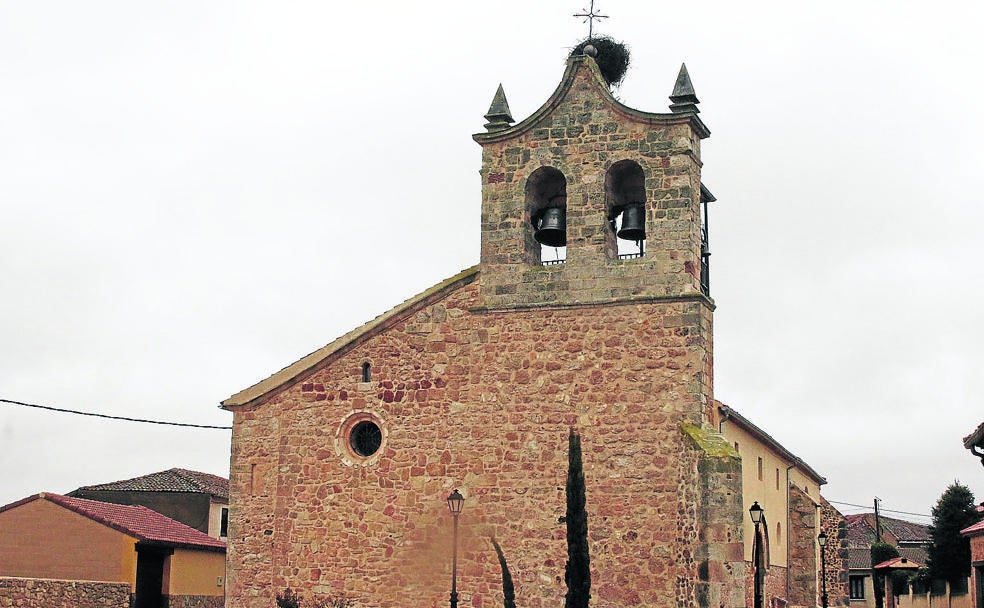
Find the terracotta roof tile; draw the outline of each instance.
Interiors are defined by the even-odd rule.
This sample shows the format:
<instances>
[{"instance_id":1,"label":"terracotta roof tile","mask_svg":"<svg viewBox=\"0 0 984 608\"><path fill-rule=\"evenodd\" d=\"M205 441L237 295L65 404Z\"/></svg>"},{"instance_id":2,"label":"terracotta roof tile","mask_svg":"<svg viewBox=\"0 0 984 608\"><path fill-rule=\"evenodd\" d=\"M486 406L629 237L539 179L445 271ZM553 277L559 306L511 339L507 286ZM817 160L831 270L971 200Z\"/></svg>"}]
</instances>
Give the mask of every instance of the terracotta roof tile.
<instances>
[{"instance_id":1,"label":"terracotta roof tile","mask_svg":"<svg viewBox=\"0 0 984 608\"><path fill-rule=\"evenodd\" d=\"M962 535L970 535L975 536L979 535L984 534L984 520L979 522L960 531Z\"/></svg>"},{"instance_id":2,"label":"terracotta roof tile","mask_svg":"<svg viewBox=\"0 0 984 608\"><path fill-rule=\"evenodd\" d=\"M82 487L77 490L102 491L136 491L159 492L183 492L204 493L216 497L228 499L229 495L229 486L228 479L211 474L177 468L167 470L130 479Z\"/></svg>"},{"instance_id":3,"label":"terracotta roof tile","mask_svg":"<svg viewBox=\"0 0 984 608\"><path fill-rule=\"evenodd\" d=\"M923 564L908 559L900 556L880 563L874 566L875 569L883 569L887 568L894 569L917 569L923 565Z\"/></svg>"},{"instance_id":4,"label":"terracotta roof tile","mask_svg":"<svg viewBox=\"0 0 984 608\"><path fill-rule=\"evenodd\" d=\"M136 538L142 542L166 546L196 548L215 551L224 551L226 546L224 542L142 506L121 505L77 498L73 498L51 493L42 493L0 508L0 512L5 511L38 499L46 500L93 520Z\"/></svg>"}]
</instances>

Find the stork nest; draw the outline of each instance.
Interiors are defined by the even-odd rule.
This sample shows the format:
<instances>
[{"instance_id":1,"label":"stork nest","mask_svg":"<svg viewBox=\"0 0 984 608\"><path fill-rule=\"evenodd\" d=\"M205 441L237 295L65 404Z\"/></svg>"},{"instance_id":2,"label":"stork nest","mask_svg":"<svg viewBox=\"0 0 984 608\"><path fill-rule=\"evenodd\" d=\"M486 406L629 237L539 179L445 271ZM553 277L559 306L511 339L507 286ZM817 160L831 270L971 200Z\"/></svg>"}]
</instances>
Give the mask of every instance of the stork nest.
<instances>
[{"instance_id":1,"label":"stork nest","mask_svg":"<svg viewBox=\"0 0 984 608\"><path fill-rule=\"evenodd\" d=\"M619 85L626 74L630 59L630 51L626 45L607 36L597 36L592 38L588 38L577 44L571 52L570 57L582 55L585 47L590 44L597 50L597 54L594 58L603 76L610 87Z\"/></svg>"}]
</instances>

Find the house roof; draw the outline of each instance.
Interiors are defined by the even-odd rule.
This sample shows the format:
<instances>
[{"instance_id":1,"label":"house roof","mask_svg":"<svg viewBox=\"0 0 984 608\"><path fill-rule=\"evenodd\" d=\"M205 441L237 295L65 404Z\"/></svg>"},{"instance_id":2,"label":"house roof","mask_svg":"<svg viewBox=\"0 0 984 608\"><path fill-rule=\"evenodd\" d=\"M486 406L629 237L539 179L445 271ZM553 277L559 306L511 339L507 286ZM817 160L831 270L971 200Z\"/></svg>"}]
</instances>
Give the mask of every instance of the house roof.
<instances>
[{"instance_id":1,"label":"house roof","mask_svg":"<svg viewBox=\"0 0 984 608\"><path fill-rule=\"evenodd\" d=\"M349 332L258 383L241 391L221 402L223 408L245 405L258 401L280 388L290 384L313 371L328 361L359 343L362 339L376 331L390 326L421 308L441 299L454 290L475 280L479 274L479 266L476 265L455 275L398 305L365 324Z\"/></svg>"},{"instance_id":2,"label":"house roof","mask_svg":"<svg viewBox=\"0 0 984 608\"><path fill-rule=\"evenodd\" d=\"M917 569L923 565L914 561L913 561L901 556L884 561L874 566L874 569Z\"/></svg>"},{"instance_id":3,"label":"house roof","mask_svg":"<svg viewBox=\"0 0 984 608\"><path fill-rule=\"evenodd\" d=\"M961 535L971 536L975 536L984 535L984 520L982 520L973 525L961 530Z\"/></svg>"},{"instance_id":4,"label":"house roof","mask_svg":"<svg viewBox=\"0 0 984 608\"><path fill-rule=\"evenodd\" d=\"M894 518L879 515L884 540L896 545L900 556L910 562L925 564L927 557L926 548L930 542L928 526ZM848 565L851 570L871 570L870 546L876 539L874 513L860 513L846 516L848 536Z\"/></svg>"},{"instance_id":5,"label":"house roof","mask_svg":"<svg viewBox=\"0 0 984 608\"><path fill-rule=\"evenodd\" d=\"M977 447L984 448L984 421L972 433L963 439L964 447L968 449L976 446Z\"/></svg>"},{"instance_id":6,"label":"house roof","mask_svg":"<svg viewBox=\"0 0 984 608\"><path fill-rule=\"evenodd\" d=\"M819 485L827 484L827 480L804 461L789 451L770 435L732 408L720 402L716 402L723 416L723 421L731 421L758 440L772 449L778 454L794 465L803 473Z\"/></svg>"},{"instance_id":7,"label":"house roof","mask_svg":"<svg viewBox=\"0 0 984 608\"><path fill-rule=\"evenodd\" d=\"M206 534L145 507L139 506L121 505L59 495L52 493L40 493L0 508L0 513L13 509L36 500L46 500L106 526L136 538L143 543L171 547L180 547L214 551L224 551L226 547L225 543Z\"/></svg>"},{"instance_id":8,"label":"house roof","mask_svg":"<svg viewBox=\"0 0 984 608\"><path fill-rule=\"evenodd\" d=\"M150 492L180 492L203 493L215 497L229 499L229 484L228 479L215 475L178 468L173 468L168 470L124 480L81 487L69 494L70 496L82 490L91 491L127 491Z\"/></svg>"},{"instance_id":9,"label":"house roof","mask_svg":"<svg viewBox=\"0 0 984 608\"><path fill-rule=\"evenodd\" d=\"M891 536L897 543L916 544L924 545L930 543L929 527L925 525L890 517L878 515L883 532ZM848 533L849 543L853 545L858 544L869 546L875 539L874 513L847 514Z\"/></svg>"}]
</instances>

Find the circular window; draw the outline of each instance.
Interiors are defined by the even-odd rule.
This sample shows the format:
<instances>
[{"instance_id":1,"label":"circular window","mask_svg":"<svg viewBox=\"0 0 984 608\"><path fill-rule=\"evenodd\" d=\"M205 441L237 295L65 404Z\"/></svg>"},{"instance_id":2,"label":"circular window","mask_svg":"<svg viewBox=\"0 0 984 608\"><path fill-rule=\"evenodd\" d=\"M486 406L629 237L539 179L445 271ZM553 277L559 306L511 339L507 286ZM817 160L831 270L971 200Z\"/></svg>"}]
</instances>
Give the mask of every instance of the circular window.
<instances>
[{"instance_id":1,"label":"circular window","mask_svg":"<svg viewBox=\"0 0 984 608\"><path fill-rule=\"evenodd\" d=\"M357 423L352 429L349 435L349 444L354 453L363 457L369 457L376 453L380 448L382 441L382 433L380 427L374 422L370 420L364 420Z\"/></svg>"},{"instance_id":2,"label":"circular window","mask_svg":"<svg viewBox=\"0 0 984 608\"><path fill-rule=\"evenodd\" d=\"M385 423L376 413L365 411L355 411L350 413L341 423L334 436L334 444L337 454L342 457L344 463L349 466L368 466L373 464L381 457L387 438L387 432Z\"/></svg>"}]
</instances>

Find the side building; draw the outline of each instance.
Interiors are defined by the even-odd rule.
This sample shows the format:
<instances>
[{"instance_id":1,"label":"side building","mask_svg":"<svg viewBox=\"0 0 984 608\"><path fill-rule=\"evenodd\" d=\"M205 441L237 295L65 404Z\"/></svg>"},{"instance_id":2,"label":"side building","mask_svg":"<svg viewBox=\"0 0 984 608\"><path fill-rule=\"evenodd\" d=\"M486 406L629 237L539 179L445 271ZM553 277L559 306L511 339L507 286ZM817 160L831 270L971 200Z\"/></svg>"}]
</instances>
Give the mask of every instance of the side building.
<instances>
[{"instance_id":1,"label":"side building","mask_svg":"<svg viewBox=\"0 0 984 608\"><path fill-rule=\"evenodd\" d=\"M720 431L742 459L742 492L746 508L757 503L762 510L758 533L750 517L744 519L744 553L749 569L747 606L754 605L755 576L760 576L764 605L821 606L823 591L827 592L829 606L848 606L848 544L846 519L821 496L820 489L827 481L808 464L788 450L773 437L729 406L719 403ZM822 548L817 540L822 532L826 538L826 545ZM761 550L755 551L757 541Z\"/></svg>"},{"instance_id":2,"label":"side building","mask_svg":"<svg viewBox=\"0 0 984 608\"><path fill-rule=\"evenodd\" d=\"M222 608L224 601L225 543L143 506L121 505L45 493L40 493L0 508L0 606L45 606L51 608L74 608L81 606L127 605L131 608Z\"/></svg>"}]
</instances>

